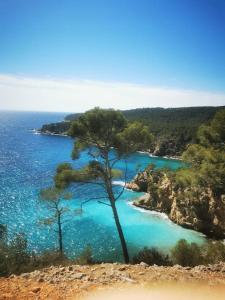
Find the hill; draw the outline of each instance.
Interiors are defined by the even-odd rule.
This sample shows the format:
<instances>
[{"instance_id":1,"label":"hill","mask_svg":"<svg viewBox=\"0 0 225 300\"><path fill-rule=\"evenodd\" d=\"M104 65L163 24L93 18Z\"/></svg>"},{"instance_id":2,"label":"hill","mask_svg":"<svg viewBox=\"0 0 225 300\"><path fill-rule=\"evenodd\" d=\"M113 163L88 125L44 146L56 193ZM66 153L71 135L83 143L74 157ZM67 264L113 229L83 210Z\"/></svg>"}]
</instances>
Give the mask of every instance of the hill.
<instances>
[{"instance_id":1,"label":"hill","mask_svg":"<svg viewBox=\"0 0 225 300\"><path fill-rule=\"evenodd\" d=\"M221 107L196 107L174 108L141 108L121 111L129 121L140 121L149 127L149 129L154 135L156 137L154 146L151 150L155 155L164 156L180 156L182 152L186 149L187 144L196 142L196 133L199 126L204 123L208 123L213 117L218 110L225 108L225 106ZM66 116L64 121L62 122L44 125L40 130L41 133L54 134L66 134L72 121L80 117L82 114L71 114Z\"/></svg>"}]
</instances>

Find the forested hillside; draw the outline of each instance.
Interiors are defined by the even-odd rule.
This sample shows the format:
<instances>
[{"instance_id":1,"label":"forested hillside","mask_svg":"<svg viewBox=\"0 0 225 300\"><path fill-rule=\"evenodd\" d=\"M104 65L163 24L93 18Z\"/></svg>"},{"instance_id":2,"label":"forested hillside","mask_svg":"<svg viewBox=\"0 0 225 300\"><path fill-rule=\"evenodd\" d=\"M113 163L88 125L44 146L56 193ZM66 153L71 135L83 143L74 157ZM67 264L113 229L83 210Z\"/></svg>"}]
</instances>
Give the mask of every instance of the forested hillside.
<instances>
[{"instance_id":1,"label":"forested hillside","mask_svg":"<svg viewBox=\"0 0 225 300\"><path fill-rule=\"evenodd\" d=\"M187 144L195 142L197 129L201 124L210 122L216 112L225 107L188 107L186 108L146 108L127 110L122 112L129 121L140 121L149 127L149 130L155 135L155 144L153 149L151 149L154 154L161 156L167 155L172 156L179 156L186 148ZM71 114L65 117L65 121L60 123L43 125L41 132L46 133L61 134L66 133L70 126L70 122L78 118L82 114Z\"/></svg>"},{"instance_id":2,"label":"forested hillside","mask_svg":"<svg viewBox=\"0 0 225 300\"><path fill-rule=\"evenodd\" d=\"M214 238L225 238L225 142L225 109L216 113L214 117L208 125L202 125L197 131L198 143L189 145L182 157L183 161L187 162L186 167L179 169L174 172L166 170L157 170L151 165L147 167L145 171L139 173L128 187L148 193L149 194L136 202L136 205L149 209L167 213L171 220L185 227L200 231Z\"/></svg>"}]
</instances>

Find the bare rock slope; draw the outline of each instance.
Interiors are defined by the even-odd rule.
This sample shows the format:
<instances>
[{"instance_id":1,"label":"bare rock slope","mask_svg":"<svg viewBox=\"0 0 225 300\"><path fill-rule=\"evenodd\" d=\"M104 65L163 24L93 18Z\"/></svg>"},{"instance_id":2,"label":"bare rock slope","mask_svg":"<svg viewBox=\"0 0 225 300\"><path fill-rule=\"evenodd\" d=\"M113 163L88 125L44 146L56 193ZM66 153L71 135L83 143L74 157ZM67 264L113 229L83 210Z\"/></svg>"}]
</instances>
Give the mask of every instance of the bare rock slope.
<instances>
[{"instance_id":1,"label":"bare rock slope","mask_svg":"<svg viewBox=\"0 0 225 300\"><path fill-rule=\"evenodd\" d=\"M149 266L144 263L137 265L109 264L104 264L84 266L77 265L52 267L23 274L19 276L12 275L7 278L0 278L0 299L3 300L45 299L51 299L55 300L64 299L82 299L97 291L114 290L118 291L125 288L129 290L135 287L143 289L146 288L151 288L160 283L169 284L176 283L180 286L188 284L195 284L202 285L210 289L221 289L221 295L225 295L225 263L221 263L216 265L202 266L198 266L193 268L177 266L169 267Z\"/></svg>"}]
</instances>

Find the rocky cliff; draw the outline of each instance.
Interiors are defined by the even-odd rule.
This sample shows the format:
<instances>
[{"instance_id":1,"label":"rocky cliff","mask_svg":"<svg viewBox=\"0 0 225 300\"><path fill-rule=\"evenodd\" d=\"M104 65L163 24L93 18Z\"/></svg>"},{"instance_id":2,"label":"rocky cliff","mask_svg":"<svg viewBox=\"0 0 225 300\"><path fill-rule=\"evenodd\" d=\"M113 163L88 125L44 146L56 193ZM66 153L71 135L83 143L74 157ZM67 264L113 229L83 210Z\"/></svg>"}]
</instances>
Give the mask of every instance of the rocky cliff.
<instances>
[{"instance_id":1,"label":"rocky cliff","mask_svg":"<svg viewBox=\"0 0 225 300\"><path fill-rule=\"evenodd\" d=\"M127 188L137 191L141 191L146 193L145 195L136 200L133 204L143 208L160 212L166 213L172 221L186 228L193 229L201 232L210 237L217 238L225 238L225 195L215 196L210 188L201 189L190 187L183 189L176 187L172 179L165 173L161 171L151 172L144 171L136 176L133 181L127 184Z\"/></svg>"}]
</instances>

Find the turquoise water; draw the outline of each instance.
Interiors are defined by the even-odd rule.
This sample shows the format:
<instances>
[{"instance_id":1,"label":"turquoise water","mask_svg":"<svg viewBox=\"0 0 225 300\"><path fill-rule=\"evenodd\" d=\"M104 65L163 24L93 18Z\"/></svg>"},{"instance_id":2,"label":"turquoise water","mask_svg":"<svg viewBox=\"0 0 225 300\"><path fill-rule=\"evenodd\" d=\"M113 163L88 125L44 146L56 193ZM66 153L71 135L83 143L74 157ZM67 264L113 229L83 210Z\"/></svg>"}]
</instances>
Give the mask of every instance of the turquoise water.
<instances>
[{"instance_id":1,"label":"turquoise water","mask_svg":"<svg viewBox=\"0 0 225 300\"><path fill-rule=\"evenodd\" d=\"M70 162L79 167L85 164L89 158L86 152L82 154L80 159L75 162L71 161L70 156L73 142L70 138L57 136L36 135L31 129L40 128L43 123L55 122L63 119L64 114L0 112L0 223L7 224L11 236L15 232L25 232L28 239L29 248L34 251L39 252L47 248L52 249L57 246L57 240L54 231L40 225L38 221L47 213L38 201L38 193L41 188L47 187L52 184L52 180L57 164L65 161ZM95 197L102 194L98 187L89 185L80 187L74 185L72 189L73 193L73 199L67 203L72 211L67 215L63 230L65 250L68 255L73 256L78 255L87 244L91 245L96 259L113 260L121 260L121 250L110 208L95 201L87 203L81 216L76 216L73 210L80 207L80 203L90 197ZM128 245L129 251L131 255L135 254L138 250L145 246L154 246L167 251L181 238L200 243L204 242L203 236L196 232L182 228L174 224L163 215L139 210L131 206L132 200L141 194L126 190L117 203L117 207ZM137 167L143 169L150 163L154 163L158 167L167 167L175 169L182 165L179 161L152 157L140 153L136 153L128 158L128 178L131 179L137 171ZM114 192L119 192L122 186L116 184ZM123 169L125 164L121 163L116 166ZM122 181L122 177L117 180Z\"/></svg>"}]
</instances>

